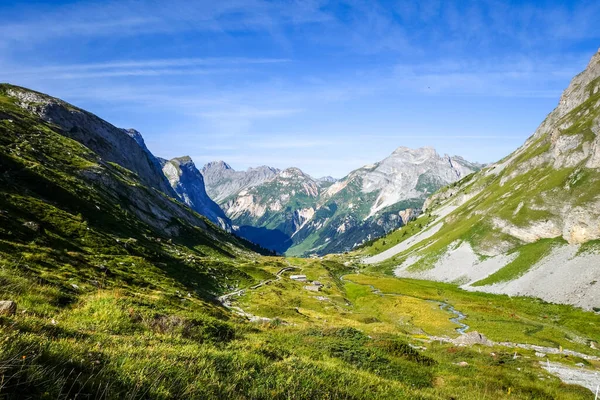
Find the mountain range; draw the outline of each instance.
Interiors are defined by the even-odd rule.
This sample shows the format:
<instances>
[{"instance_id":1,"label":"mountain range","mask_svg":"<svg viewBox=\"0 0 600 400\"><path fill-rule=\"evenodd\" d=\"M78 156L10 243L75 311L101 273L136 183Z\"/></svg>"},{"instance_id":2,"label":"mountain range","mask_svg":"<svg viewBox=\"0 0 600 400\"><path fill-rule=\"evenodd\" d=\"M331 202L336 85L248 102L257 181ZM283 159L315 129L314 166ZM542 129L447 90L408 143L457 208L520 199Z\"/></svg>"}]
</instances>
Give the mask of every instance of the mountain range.
<instances>
[{"instance_id":1,"label":"mountain range","mask_svg":"<svg viewBox=\"0 0 600 400\"><path fill-rule=\"evenodd\" d=\"M315 179L297 168L281 170L265 166L236 172L224 161L211 162L202 168L208 194L220 205L242 236L263 246L290 255L323 254L348 251L364 242L380 236L405 224L418 215L425 199L436 190L480 169L482 165L469 162L460 157L439 156L433 148L412 149L400 147L384 160L355 170L339 181L329 177Z\"/></svg>"}]
</instances>

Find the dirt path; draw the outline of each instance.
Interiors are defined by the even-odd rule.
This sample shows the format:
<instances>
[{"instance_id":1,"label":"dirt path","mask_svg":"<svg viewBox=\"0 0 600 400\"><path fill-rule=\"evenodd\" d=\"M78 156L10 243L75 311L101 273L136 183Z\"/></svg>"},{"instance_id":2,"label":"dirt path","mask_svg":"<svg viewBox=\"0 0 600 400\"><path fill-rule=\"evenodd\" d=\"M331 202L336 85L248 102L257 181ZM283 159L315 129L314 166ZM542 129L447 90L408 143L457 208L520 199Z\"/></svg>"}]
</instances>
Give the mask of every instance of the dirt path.
<instances>
[{"instance_id":1,"label":"dirt path","mask_svg":"<svg viewBox=\"0 0 600 400\"><path fill-rule=\"evenodd\" d=\"M254 315L245 311L241 308L232 304L232 298L243 295L247 290L255 290L261 287L281 279L284 272L302 268L292 266L288 264L288 266L279 270L276 274L274 279L265 280L253 286L228 293L218 297L217 300L225 307L237 314L248 319L252 322L263 321L270 321L270 318L262 317Z\"/></svg>"}]
</instances>

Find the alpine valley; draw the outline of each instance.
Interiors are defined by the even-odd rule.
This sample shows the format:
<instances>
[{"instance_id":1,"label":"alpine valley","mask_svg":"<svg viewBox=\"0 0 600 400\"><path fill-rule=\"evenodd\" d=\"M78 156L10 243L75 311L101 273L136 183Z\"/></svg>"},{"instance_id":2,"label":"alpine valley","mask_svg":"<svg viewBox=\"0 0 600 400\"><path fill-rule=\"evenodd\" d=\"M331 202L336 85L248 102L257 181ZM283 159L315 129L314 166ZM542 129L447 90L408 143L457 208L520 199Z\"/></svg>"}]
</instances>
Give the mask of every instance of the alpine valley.
<instances>
[{"instance_id":1,"label":"alpine valley","mask_svg":"<svg viewBox=\"0 0 600 400\"><path fill-rule=\"evenodd\" d=\"M11 84L0 84L0 399L484 399L593 399L598 395L600 368L600 53L595 53L586 69L572 80L556 107L524 144L502 160L485 166L456 157L441 156L431 148L398 148L385 160L354 170L339 181L330 177L316 179L295 168L280 170L266 166L237 172L224 162L212 162L199 169L189 157L156 158L135 129L121 129L91 113L52 96ZM177 65L199 61L182 58ZM153 68L172 63L152 62ZM99 67L89 63L85 72Z\"/></svg>"}]
</instances>

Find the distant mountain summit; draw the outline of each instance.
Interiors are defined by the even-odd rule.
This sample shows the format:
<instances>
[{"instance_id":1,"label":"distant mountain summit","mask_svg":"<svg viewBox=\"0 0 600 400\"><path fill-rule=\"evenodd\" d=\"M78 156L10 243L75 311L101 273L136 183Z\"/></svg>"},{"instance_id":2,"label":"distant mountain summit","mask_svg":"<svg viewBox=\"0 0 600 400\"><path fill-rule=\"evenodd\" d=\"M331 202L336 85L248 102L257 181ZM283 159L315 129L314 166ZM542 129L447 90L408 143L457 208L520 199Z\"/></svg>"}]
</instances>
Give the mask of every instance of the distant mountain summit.
<instances>
[{"instance_id":1,"label":"distant mountain summit","mask_svg":"<svg viewBox=\"0 0 600 400\"><path fill-rule=\"evenodd\" d=\"M243 236L266 247L292 255L323 254L348 250L365 241L382 235L405 224L418 215L420 208L427 197L441 187L456 181L481 168L480 164L469 162L460 157L439 156L433 148L410 149L401 146L388 157L380 162L357 169L341 180L330 177L316 179L297 168L289 168L282 171L268 167L251 168L244 172L235 171L223 161L209 163L202 169L207 185L207 191L220 205Z\"/></svg>"},{"instance_id":2,"label":"distant mountain summit","mask_svg":"<svg viewBox=\"0 0 600 400\"><path fill-rule=\"evenodd\" d=\"M251 168L246 171L236 171L223 161L215 161L207 164L202 168L201 172L204 178L208 195L215 201L219 203L242 190L256 186L271 179L280 171L277 169L265 166L255 168Z\"/></svg>"},{"instance_id":3,"label":"distant mountain summit","mask_svg":"<svg viewBox=\"0 0 600 400\"><path fill-rule=\"evenodd\" d=\"M353 197L349 193L362 193L364 198L360 198L361 206L368 206L368 215L361 215L362 218L367 218L376 214L381 210L403 201L414 199L423 199L440 188L461 178L481 168L480 164L468 162L460 157L441 156L431 147L412 149L405 147L399 147L390 156L375 164L365 166L352 172L346 177L330 187L324 194L324 198L347 197Z\"/></svg>"}]
</instances>

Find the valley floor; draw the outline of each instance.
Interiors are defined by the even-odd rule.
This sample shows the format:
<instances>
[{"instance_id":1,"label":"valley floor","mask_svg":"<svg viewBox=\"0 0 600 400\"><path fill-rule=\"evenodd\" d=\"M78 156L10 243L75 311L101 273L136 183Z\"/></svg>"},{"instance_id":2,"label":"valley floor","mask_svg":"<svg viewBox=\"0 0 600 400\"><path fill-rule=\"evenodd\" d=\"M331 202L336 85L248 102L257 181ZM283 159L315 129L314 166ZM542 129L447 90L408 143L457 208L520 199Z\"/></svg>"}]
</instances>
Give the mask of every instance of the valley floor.
<instances>
[{"instance_id":1,"label":"valley floor","mask_svg":"<svg viewBox=\"0 0 600 400\"><path fill-rule=\"evenodd\" d=\"M511 355L509 363L499 363L504 366L497 372L508 373L512 362L516 362L512 372L536 371L536 380L543 382L552 378L540 372L546 363L553 362L554 368L546 368L551 374L565 378L559 371L568 371L572 378L581 377L591 391L594 375L600 377L600 353L598 349L600 316L568 306L549 304L534 298L511 298L507 296L465 292L454 285L407 279L397 279L374 273L339 270L335 273L316 262L295 259L292 264L298 265L309 281L316 280L325 284L319 294L307 290L306 283L285 279L270 282L256 290L242 293L237 304L256 318L281 322L286 328L344 326L356 328L373 338L383 335L396 335L424 354L436 357L441 352L469 353L473 350L493 360L500 354ZM488 339L486 345L464 346L470 342L460 338L465 333L482 332ZM484 372L473 377L480 384L493 386ZM475 368L480 363L455 359L451 362L452 366L468 364ZM504 393L519 397L517 379L514 387ZM449 387L434 389L437 394L445 393ZM543 398L542 394L523 398ZM487 398L479 392L474 398ZM459 398L469 398L464 392ZM444 373L457 374L456 370Z\"/></svg>"},{"instance_id":2,"label":"valley floor","mask_svg":"<svg viewBox=\"0 0 600 400\"><path fill-rule=\"evenodd\" d=\"M510 398L535 399L594 399L589 387L565 384L556 375L584 371L589 381L600 368L598 345L600 316L568 306L549 304L536 299L467 292L449 284L390 277L369 271L363 266L349 266L332 256L321 260L266 258L245 261L236 266L255 279L211 302L169 284L167 279L153 289L138 286L73 289L68 302L56 287L13 265L0 268L0 298L14 298L21 307L15 316L0 316L0 399L42 398L160 398L245 398L446 399L487 399ZM464 345L455 339L463 337L460 330L481 332L493 343ZM292 274L307 275L307 283L290 279Z\"/></svg>"}]
</instances>

